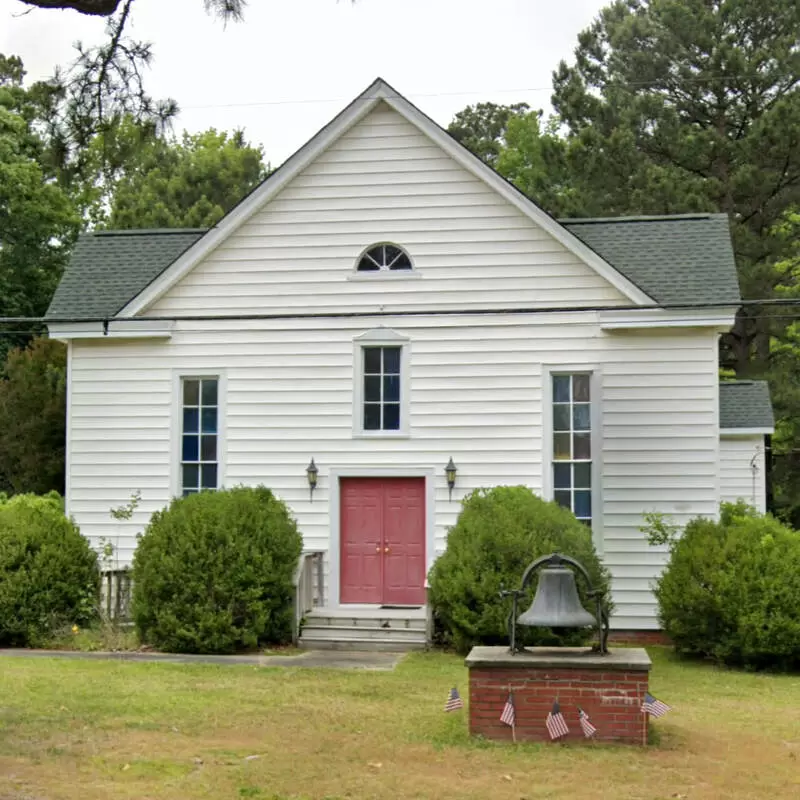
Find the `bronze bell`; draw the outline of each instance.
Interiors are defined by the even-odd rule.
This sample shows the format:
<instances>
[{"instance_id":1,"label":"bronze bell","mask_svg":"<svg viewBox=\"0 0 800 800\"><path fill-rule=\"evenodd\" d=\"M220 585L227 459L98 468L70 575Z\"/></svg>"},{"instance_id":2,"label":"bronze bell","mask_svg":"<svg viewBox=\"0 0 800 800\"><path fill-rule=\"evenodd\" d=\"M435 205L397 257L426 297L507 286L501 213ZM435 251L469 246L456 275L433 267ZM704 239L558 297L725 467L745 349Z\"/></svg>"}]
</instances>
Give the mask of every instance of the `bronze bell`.
<instances>
[{"instance_id":1,"label":"bronze bell","mask_svg":"<svg viewBox=\"0 0 800 800\"><path fill-rule=\"evenodd\" d=\"M596 626L598 621L596 617L587 611L580 602L574 574L570 569L560 566L548 566L540 571L536 594L530 608L517 618L517 624L534 627L583 627Z\"/></svg>"}]
</instances>

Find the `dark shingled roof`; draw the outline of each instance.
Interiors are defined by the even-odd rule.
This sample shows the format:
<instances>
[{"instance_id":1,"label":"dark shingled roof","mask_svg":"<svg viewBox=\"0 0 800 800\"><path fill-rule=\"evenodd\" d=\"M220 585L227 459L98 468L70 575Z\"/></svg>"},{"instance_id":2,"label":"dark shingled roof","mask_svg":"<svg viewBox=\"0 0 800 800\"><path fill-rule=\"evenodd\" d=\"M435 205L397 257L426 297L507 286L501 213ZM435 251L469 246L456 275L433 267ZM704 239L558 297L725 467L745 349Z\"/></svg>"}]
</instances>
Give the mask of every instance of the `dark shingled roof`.
<instances>
[{"instance_id":1,"label":"dark shingled roof","mask_svg":"<svg viewBox=\"0 0 800 800\"><path fill-rule=\"evenodd\" d=\"M739 303L740 295L728 219L725 214L696 214L659 217L632 217L560 220L563 225L652 298L662 304L697 303Z\"/></svg>"},{"instance_id":2,"label":"dark shingled roof","mask_svg":"<svg viewBox=\"0 0 800 800\"><path fill-rule=\"evenodd\" d=\"M206 229L162 229L149 230L106 231L81 235L47 312L47 317L60 317L96 319L114 316L187 249L203 235Z\"/></svg>"},{"instance_id":3,"label":"dark shingled roof","mask_svg":"<svg viewBox=\"0 0 800 800\"><path fill-rule=\"evenodd\" d=\"M563 225L652 298L661 304L738 303L740 298L727 216L716 213L667 217L631 217L561 221ZM171 230L107 231L81 236L48 311L49 318L98 318L113 317L205 233L202 229L175 229Z\"/></svg>"},{"instance_id":4,"label":"dark shingled roof","mask_svg":"<svg viewBox=\"0 0 800 800\"><path fill-rule=\"evenodd\" d=\"M774 419L768 384L764 381L730 381L720 383L719 403L720 409L720 430L774 428Z\"/></svg>"}]
</instances>

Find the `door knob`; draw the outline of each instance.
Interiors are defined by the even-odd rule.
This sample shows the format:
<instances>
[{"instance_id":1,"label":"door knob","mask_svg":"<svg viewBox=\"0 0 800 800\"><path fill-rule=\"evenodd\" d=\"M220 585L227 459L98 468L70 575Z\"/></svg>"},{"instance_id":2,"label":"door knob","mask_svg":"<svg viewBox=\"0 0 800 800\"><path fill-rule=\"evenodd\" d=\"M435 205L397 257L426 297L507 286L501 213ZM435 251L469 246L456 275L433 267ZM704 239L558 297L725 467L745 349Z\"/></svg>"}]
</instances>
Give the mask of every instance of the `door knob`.
<instances>
[{"instance_id":1,"label":"door knob","mask_svg":"<svg viewBox=\"0 0 800 800\"><path fill-rule=\"evenodd\" d=\"M388 553L387 554L390 552L390 548L388 546L384 548L384 553Z\"/></svg>"},{"instance_id":2,"label":"door knob","mask_svg":"<svg viewBox=\"0 0 800 800\"><path fill-rule=\"evenodd\" d=\"M377 547L376 548L376 553L380 553L381 551L381 547L379 546Z\"/></svg>"}]
</instances>

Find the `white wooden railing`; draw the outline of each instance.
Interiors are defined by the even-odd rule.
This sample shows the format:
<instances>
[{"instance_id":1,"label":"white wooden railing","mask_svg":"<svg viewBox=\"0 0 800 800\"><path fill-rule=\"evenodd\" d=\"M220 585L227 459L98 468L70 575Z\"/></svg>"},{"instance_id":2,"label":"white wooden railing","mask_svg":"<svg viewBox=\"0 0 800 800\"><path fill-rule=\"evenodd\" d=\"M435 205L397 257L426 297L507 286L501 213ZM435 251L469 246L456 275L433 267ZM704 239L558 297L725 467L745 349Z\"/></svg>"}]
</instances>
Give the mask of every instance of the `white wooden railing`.
<instances>
[{"instance_id":1,"label":"white wooden railing","mask_svg":"<svg viewBox=\"0 0 800 800\"><path fill-rule=\"evenodd\" d=\"M293 640L295 645L299 639L302 621L305 615L314 608L323 605L324 591L324 551L305 551L299 558L293 581L294 589Z\"/></svg>"},{"instance_id":2,"label":"white wooden railing","mask_svg":"<svg viewBox=\"0 0 800 800\"><path fill-rule=\"evenodd\" d=\"M105 619L120 622L130 621L131 615L130 610L132 589L131 572L127 569L101 570L100 603L100 613Z\"/></svg>"}]
</instances>

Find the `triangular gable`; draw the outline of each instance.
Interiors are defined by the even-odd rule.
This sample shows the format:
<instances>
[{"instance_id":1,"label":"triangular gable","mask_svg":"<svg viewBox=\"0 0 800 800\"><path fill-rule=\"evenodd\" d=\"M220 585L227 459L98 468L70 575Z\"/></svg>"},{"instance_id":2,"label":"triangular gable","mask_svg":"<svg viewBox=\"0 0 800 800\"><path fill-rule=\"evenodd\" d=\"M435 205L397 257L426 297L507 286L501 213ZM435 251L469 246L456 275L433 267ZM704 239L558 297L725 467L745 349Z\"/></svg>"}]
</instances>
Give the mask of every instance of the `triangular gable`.
<instances>
[{"instance_id":1,"label":"triangular gable","mask_svg":"<svg viewBox=\"0 0 800 800\"><path fill-rule=\"evenodd\" d=\"M458 142L384 81L378 79L258 186L219 222L123 308L117 316L130 317L141 313L176 284L201 261L273 198L328 148L383 101L436 144L462 167L481 180L596 272L636 305L658 305L654 300L574 235Z\"/></svg>"}]
</instances>

